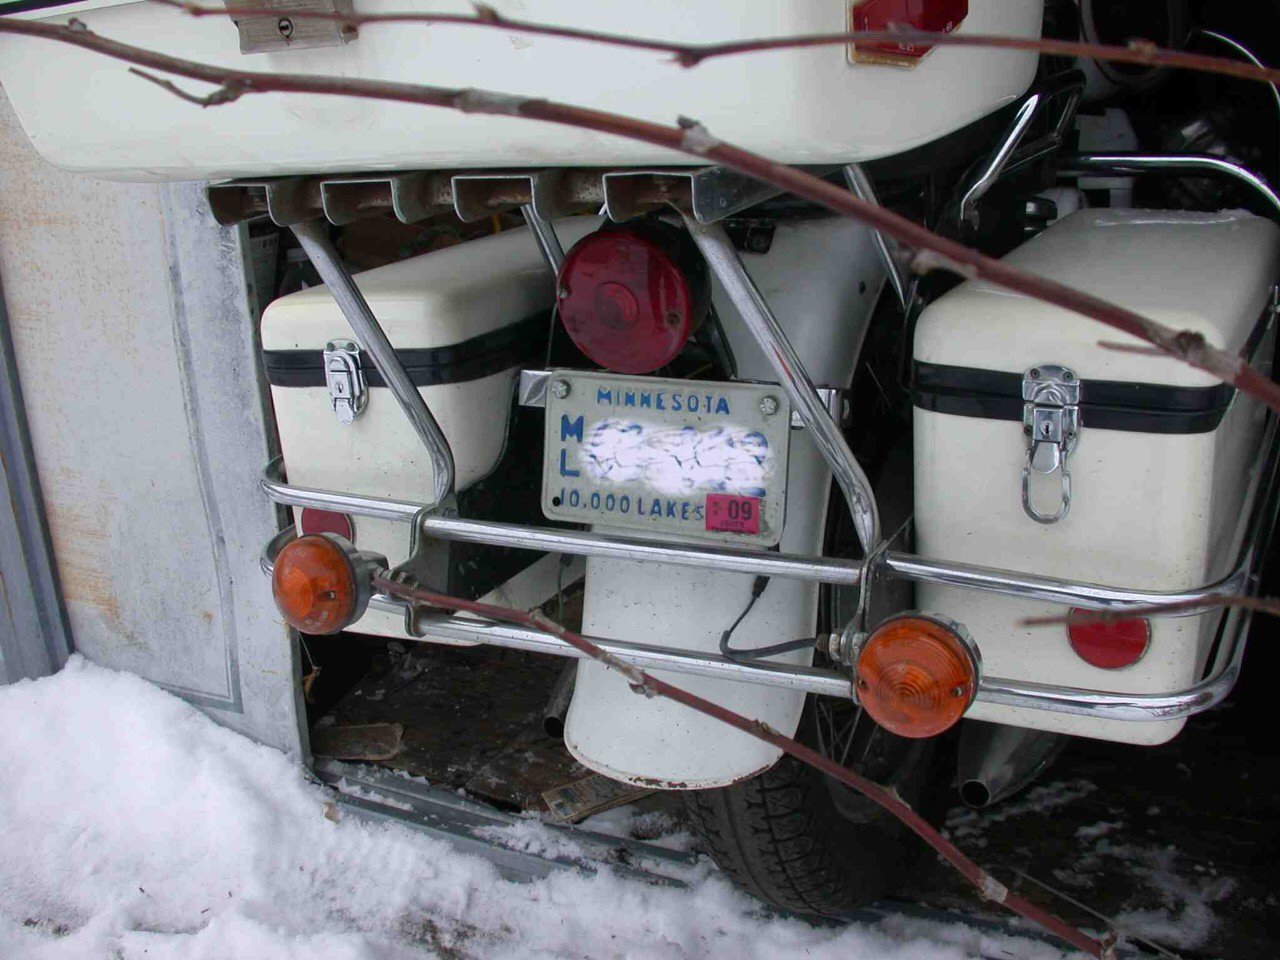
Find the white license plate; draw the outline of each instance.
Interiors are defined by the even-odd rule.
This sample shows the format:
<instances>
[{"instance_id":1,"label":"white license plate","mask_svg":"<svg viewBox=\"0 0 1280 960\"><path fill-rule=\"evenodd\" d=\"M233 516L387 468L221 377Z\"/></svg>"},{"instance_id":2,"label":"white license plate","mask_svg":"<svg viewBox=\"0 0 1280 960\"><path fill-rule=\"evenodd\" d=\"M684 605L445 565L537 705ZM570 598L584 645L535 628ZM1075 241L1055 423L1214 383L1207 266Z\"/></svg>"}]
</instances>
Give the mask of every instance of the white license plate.
<instances>
[{"instance_id":1,"label":"white license plate","mask_svg":"<svg viewBox=\"0 0 1280 960\"><path fill-rule=\"evenodd\" d=\"M643 530L729 542L774 545L780 539L785 513L787 466L791 411L785 394L776 385L710 382L617 376L604 373L552 371L547 388L542 509L552 519Z\"/></svg>"}]
</instances>

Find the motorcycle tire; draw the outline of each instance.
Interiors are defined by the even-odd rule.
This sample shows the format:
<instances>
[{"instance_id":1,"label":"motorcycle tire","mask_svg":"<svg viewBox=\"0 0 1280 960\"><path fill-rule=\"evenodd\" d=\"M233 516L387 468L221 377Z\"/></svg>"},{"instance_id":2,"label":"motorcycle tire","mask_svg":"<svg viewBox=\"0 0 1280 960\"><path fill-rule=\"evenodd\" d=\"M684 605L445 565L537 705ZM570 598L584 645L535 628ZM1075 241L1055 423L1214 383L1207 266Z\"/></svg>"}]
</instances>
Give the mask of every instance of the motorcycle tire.
<instances>
[{"instance_id":1,"label":"motorcycle tire","mask_svg":"<svg viewBox=\"0 0 1280 960\"><path fill-rule=\"evenodd\" d=\"M840 918L890 892L927 847L892 816L848 788L787 755L764 773L726 787L686 793L686 810L701 847L743 889L776 908L802 914ZM933 761L940 752L935 741L905 741L879 730L890 741L898 758L892 784L900 795L936 823L946 808L947 780L939 777ZM813 726L812 711L807 709L805 725Z\"/></svg>"}]
</instances>

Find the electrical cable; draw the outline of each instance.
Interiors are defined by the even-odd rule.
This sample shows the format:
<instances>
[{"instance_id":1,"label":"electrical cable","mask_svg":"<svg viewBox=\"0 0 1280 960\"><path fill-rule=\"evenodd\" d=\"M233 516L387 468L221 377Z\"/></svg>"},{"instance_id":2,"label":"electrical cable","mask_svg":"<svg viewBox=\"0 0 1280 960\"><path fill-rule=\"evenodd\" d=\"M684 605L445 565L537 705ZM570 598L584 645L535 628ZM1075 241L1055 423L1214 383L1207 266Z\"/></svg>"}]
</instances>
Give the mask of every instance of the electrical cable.
<instances>
[{"instance_id":1,"label":"electrical cable","mask_svg":"<svg viewBox=\"0 0 1280 960\"><path fill-rule=\"evenodd\" d=\"M719 652L727 659L738 661L758 660L775 655L814 647L817 641L817 637L808 637L762 647L747 649L735 648L730 645L730 638L734 632L750 613L759 597L763 594L768 585L770 578L764 574L755 578L749 600L734 622L722 633L719 642Z\"/></svg>"}]
</instances>

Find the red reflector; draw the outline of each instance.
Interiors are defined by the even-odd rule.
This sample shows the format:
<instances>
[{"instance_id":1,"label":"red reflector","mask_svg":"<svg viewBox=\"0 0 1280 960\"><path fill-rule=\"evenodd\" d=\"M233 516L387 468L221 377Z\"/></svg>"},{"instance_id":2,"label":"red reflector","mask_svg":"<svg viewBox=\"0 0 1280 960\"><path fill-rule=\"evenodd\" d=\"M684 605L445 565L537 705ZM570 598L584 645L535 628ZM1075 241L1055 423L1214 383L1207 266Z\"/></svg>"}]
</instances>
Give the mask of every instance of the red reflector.
<instances>
[{"instance_id":1,"label":"red reflector","mask_svg":"<svg viewBox=\"0 0 1280 960\"><path fill-rule=\"evenodd\" d=\"M926 32L950 33L968 16L968 0L862 0L851 5L849 16L850 29L855 32L884 31L900 28ZM907 43L858 43L850 45L850 60L908 66L913 65L932 49L932 45Z\"/></svg>"},{"instance_id":2,"label":"red reflector","mask_svg":"<svg viewBox=\"0 0 1280 960\"><path fill-rule=\"evenodd\" d=\"M355 542L354 527L352 519L347 515L341 513L310 508L302 508L300 519L300 527L303 535L327 533L334 533L353 543Z\"/></svg>"},{"instance_id":3,"label":"red reflector","mask_svg":"<svg viewBox=\"0 0 1280 960\"><path fill-rule=\"evenodd\" d=\"M705 264L689 251L691 244L683 233L659 222L647 220L639 224L605 228L584 238L569 251L559 275L559 315L572 341L588 358L608 370L628 374L647 374L669 363L680 352L701 321L708 304Z\"/></svg>"},{"instance_id":4,"label":"red reflector","mask_svg":"<svg viewBox=\"0 0 1280 960\"><path fill-rule=\"evenodd\" d=\"M1100 621L1073 623L1068 624L1068 638L1074 652L1087 663L1103 669L1118 669L1135 664L1145 653L1150 643L1150 623L1138 617L1110 622ZM1088 611L1073 609L1072 614L1084 614Z\"/></svg>"}]
</instances>

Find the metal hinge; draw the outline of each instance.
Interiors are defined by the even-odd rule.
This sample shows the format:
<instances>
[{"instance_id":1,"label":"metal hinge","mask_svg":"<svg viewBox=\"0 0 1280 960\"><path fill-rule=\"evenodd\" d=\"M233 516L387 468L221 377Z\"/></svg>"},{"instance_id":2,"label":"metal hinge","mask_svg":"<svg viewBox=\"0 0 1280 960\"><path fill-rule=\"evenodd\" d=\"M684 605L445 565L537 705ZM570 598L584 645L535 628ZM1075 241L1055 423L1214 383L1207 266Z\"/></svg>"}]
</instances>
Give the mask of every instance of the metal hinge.
<instances>
[{"instance_id":1,"label":"metal hinge","mask_svg":"<svg viewBox=\"0 0 1280 960\"><path fill-rule=\"evenodd\" d=\"M1024 432L1027 439L1027 460L1022 471L1022 507L1030 518L1042 524L1055 523L1067 515L1071 502L1071 479L1066 462L1078 442L1080 425L1079 419L1080 383L1073 370L1059 365L1046 364L1031 368L1023 375L1022 386ZM1058 508L1053 514L1041 513L1032 506L1030 498L1030 479L1032 471L1042 475L1051 475L1056 471L1061 473L1061 490Z\"/></svg>"},{"instance_id":2,"label":"metal hinge","mask_svg":"<svg viewBox=\"0 0 1280 960\"><path fill-rule=\"evenodd\" d=\"M325 377L334 414L340 423L350 424L364 411L368 397L367 389L361 363L359 345L349 340L337 340L327 343L323 354Z\"/></svg>"},{"instance_id":3,"label":"metal hinge","mask_svg":"<svg viewBox=\"0 0 1280 960\"><path fill-rule=\"evenodd\" d=\"M240 4L247 9L251 6L256 8L254 16L237 13L234 4L228 4L228 12L238 28L241 54L249 54L297 49L340 46L351 42L359 35L356 24L341 22L339 16L353 14L353 0L258 0L257 4ZM318 13L323 17L307 17L306 13Z\"/></svg>"}]
</instances>

